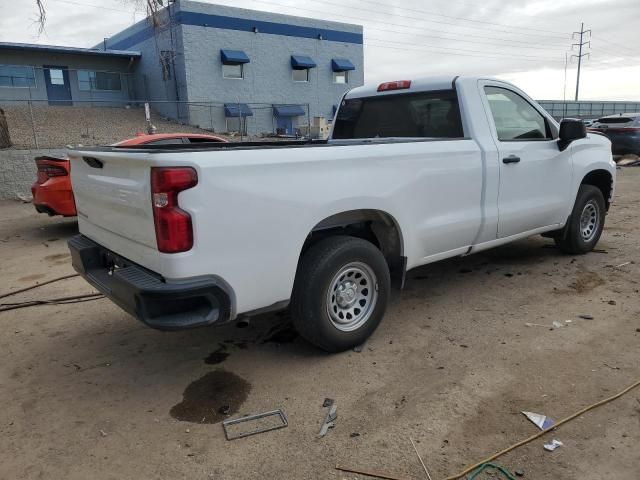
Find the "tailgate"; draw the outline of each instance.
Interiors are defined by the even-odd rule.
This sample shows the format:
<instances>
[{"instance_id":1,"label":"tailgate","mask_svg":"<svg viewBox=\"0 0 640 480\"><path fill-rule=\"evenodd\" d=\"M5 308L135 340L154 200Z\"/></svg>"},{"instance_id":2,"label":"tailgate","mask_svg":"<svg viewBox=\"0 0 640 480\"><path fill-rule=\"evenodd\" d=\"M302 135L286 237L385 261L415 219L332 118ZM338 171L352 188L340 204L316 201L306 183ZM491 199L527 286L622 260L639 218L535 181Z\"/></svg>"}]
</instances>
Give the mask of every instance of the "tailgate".
<instances>
[{"instance_id":1,"label":"tailgate","mask_svg":"<svg viewBox=\"0 0 640 480\"><path fill-rule=\"evenodd\" d=\"M87 152L73 151L68 154L71 161L71 178L78 214L80 231L98 243L125 256L127 247L144 246L155 250L157 246L156 241L150 189L150 163L146 152Z\"/></svg>"}]
</instances>

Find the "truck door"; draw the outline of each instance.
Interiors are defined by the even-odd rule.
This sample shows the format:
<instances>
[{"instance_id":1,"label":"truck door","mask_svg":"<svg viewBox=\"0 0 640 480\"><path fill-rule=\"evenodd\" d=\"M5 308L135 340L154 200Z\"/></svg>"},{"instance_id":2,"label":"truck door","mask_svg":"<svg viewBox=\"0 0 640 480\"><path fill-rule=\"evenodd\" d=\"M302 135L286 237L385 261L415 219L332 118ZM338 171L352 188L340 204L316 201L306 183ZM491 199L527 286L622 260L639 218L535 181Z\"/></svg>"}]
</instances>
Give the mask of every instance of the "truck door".
<instances>
[{"instance_id":1,"label":"truck door","mask_svg":"<svg viewBox=\"0 0 640 480\"><path fill-rule=\"evenodd\" d=\"M480 87L488 118L493 123L492 132L498 150L500 175L498 202L498 238L503 238L543 227L564 223L569 200L572 171L571 149L560 152L557 142L557 131L555 125L523 94L509 86L495 82L481 82Z\"/></svg>"}]
</instances>

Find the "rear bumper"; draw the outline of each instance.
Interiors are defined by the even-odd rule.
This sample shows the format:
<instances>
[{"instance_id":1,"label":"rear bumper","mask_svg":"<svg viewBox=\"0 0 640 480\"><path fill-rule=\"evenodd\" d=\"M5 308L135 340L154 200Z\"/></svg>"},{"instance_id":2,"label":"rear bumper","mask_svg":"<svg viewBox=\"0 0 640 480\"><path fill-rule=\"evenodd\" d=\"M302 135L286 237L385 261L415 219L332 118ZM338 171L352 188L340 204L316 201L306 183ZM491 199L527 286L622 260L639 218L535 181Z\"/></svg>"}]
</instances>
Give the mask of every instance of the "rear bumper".
<instances>
[{"instance_id":1,"label":"rear bumper","mask_svg":"<svg viewBox=\"0 0 640 480\"><path fill-rule=\"evenodd\" d=\"M50 215L77 216L74 197L68 177L62 177L49 180L43 184L33 183L32 188L33 204L37 211L41 213L46 213Z\"/></svg>"},{"instance_id":2,"label":"rear bumper","mask_svg":"<svg viewBox=\"0 0 640 480\"><path fill-rule=\"evenodd\" d=\"M98 290L126 311L150 327L163 330L175 330L224 323L232 319L232 291L224 281L214 276L197 277L178 281L168 281L159 275L123 258L82 235L76 235L68 241L74 269Z\"/></svg>"}]
</instances>

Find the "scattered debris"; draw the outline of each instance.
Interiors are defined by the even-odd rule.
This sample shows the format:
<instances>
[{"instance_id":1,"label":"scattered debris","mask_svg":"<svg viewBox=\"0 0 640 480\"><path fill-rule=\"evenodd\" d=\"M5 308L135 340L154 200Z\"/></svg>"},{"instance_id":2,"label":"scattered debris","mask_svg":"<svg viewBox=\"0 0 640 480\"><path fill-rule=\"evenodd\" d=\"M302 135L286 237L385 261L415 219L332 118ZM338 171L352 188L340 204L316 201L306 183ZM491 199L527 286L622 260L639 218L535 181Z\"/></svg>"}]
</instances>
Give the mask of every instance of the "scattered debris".
<instances>
[{"instance_id":1,"label":"scattered debris","mask_svg":"<svg viewBox=\"0 0 640 480\"><path fill-rule=\"evenodd\" d=\"M356 432L353 432L350 434L350 438L355 438L360 436L360 433Z\"/></svg>"},{"instance_id":2,"label":"scattered debris","mask_svg":"<svg viewBox=\"0 0 640 480\"><path fill-rule=\"evenodd\" d=\"M594 320L594 317L591 315L586 314L583 314L579 315L579 318L586 320Z\"/></svg>"},{"instance_id":3,"label":"scattered debris","mask_svg":"<svg viewBox=\"0 0 640 480\"><path fill-rule=\"evenodd\" d=\"M544 430L550 427L554 424L554 421L548 417L544 415L532 412L522 411L521 413L524 415L541 430Z\"/></svg>"},{"instance_id":4,"label":"scattered debris","mask_svg":"<svg viewBox=\"0 0 640 480\"><path fill-rule=\"evenodd\" d=\"M328 406L328 411L319 433L319 437L324 437L327 433L329 429L335 427L335 422L337 418L337 406L334 400L326 398L323 403L323 407L327 408Z\"/></svg>"},{"instance_id":5,"label":"scattered debris","mask_svg":"<svg viewBox=\"0 0 640 480\"><path fill-rule=\"evenodd\" d=\"M496 464L490 463L484 463L477 468L468 478L468 480L473 480L477 478L479 474L488 469L492 469L496 470L503 475L508 480L514 480L514 478L508 470L501 466Z\"/></svg>"},{"instance_id":6,"label":"scattered debris","mask_svg":"<svg viewBox=\"0 0 640 480\"><path fill-rule=\"evenodd\" d=\"M640 166L640 159L636 156L632 156L634 157L630 157L624 158L618 162L617 163L618 166L630 167L631 166Z\"/></svg>"},{"instance_id":7,"label":"scattered debris","mask_svg":"<svg viewBox=\"0 0 640 480\"><path fill-rule=\"evenodd\" d=\"M616 301L614 300L609 300L607 303L610 305L616 305Z\"/></svg>"},{"instance_id":8,"label":"scattered debris","mask_svg":"<svg viewBox=\"0 0 640 480\"><path fill-rule=\"evenodd\" d=\"M429 472L417 449L413 440L410 436L409 439L418 458L427 476L428 480L432 480L432 477L431 477Z\"/></svg>"},{"instance_id":9,"label":"scattered debris","mask_svg":"<svg viewBox=\"0 0 640 480\"><path fill-rule=\"evenodd\" d=\"M285 414L282 409L277 409L275 410L234 419L227 420L223 421L223 427L225 434L226 440L232 440L270 431L286 427L289 425ZM256 428L257 429L242 432L235 434L230 434L228 427L233 425L270 418L271 417L276 417L280 421L274 425Z\"/></svg>"},{"instance_id":10,"label":"scattered debris","mask_svg":"<svg viewBox=\"0 0 640 480\"><path fill-rule=\"evenodd\" d=\"M222 415L228 415L231 409L229 405L223 405L218 409L218 413L219 413Z\"/></svg>"},{"instance_id":11,"label":"scattered debris","mask_svg":"<svg viewBox=\"0 0 640 480\"><path fill-rule=\"evenodd\" d=\"M362 352L364 344L362 344L357 346L352 349L354 353L355 352L358 353Z\"/></svg>"},{"instance_id":12,"label":"scattered debris","mask_svg":"<svg viewBox=\"0 0 640 480\"><path fill-rule=\"evenodd\" d=\"M329 398L325 398L323 402L322 407L327 408L325 407L330 407L335 402L333 399Z\"/></svg>"},{"instance_id":13,"label":"scattered debris","mask_svg":"<svg viewBox=\"0 0 640 480\"><path fill-rule=\"evenodd\" d=\"M623 267L632 263L631 261L626 261L628 262L625 262L621 264L615 266L615 268L619 268Z\"/></svg>"},{"instance_id":14,"label":"scattered debris","mask_svg":"<svg viewBox=\"0 0 640 480\"><path fill-rule=\"evenodd\" d=\"M620 367L615 366L611 366L606 363L603 363L604 366L613 370L620 370Z\"/></svg>"},{"instance_id":15,"label":"scattered debris","mask_svg":"<svg viewBox=\"0 0 640 480\"><path fill-rule=\"evenodd\" d=\"M382 472L370 470L362 469L358 469L337 465L336 465L335 469L346 472L359 474L372 477L375 477L386 480L403 480L403 478L395 476Z\"/></svg>"},{"instance_id":16,"label":"scattered debris","mask_svg":"<svg viewBox=\"0 0 640 480\"><path fill-rule=\"evenodd\" d=\"M108 434L103 430L99 430L100 435L103 437L107 437Z\"/></svg>"},{"instance_id":17,"label":"scattered debris","mask_svg":"<svg viewBox=\"0 0 640 480\"><path fill-rule=\"evenodd\" d=\"M553 439L550 443L546 444L544 444L544 449L548 451L553 451L559 447L564 445L563 444L560 440Z\"/></svg>"},{"instance_id":18,"label":"scattered debris","mask_svg":"<svg viewBox=\"0 0 640 480\"><path fill-rule=\"evenodd\" d=\"M608 251L603 249L593 249L592 252L597 253L608 254Z\"/></svg>"},{"instance_id":19,"label":"scattered debris","mask_svg":"<svg viewBox=\"0 0 640 480\"><path fill-rule=\"evenodd\" d=\"M554 328L561 328L565 326L564 324L558 321L553 321L552 324Z\"/></svg>"},{"instance_id":20,"label":"scattered debris","mask_svg":"<svg viewBox=\"0 0 640 480\"><path fill-rule=\"evenodd\" d=\"M524 471L520 469L519 470L515 470L514 472L516 476L520 477L524 477Z\"/></svg>"}]
</instances>

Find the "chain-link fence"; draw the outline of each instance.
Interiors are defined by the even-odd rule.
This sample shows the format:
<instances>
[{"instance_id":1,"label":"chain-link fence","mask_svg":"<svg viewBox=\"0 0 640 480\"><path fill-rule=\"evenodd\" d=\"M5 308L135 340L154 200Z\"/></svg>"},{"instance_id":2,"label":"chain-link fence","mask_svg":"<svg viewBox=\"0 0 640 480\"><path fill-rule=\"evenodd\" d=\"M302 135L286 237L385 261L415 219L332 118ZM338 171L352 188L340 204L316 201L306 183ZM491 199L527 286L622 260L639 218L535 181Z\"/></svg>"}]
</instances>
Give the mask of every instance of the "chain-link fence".
<instances>
[{"instance_id":1,"label":"chain-link fence","mask_svg":"<svg viewBox=\"0 0 640 480\"><path fill-rule=\"evenodd\" d=\"M14 100L8 101L0 99L0 107L4 112L4 123L0 122L4 137L9 139L11 149L26 149L59 148L68 145L106 145L141 134L152 133L213 133L233 141L247 141L259 139L274 139L307 136L313 129L308 126L319 120L310 118L309 105L290 105L259 103L222 103L218 102L126 101L102 100L78 101L74 99L72 105L59 105L46 100Z\"/></svg>"}]
</instances>

